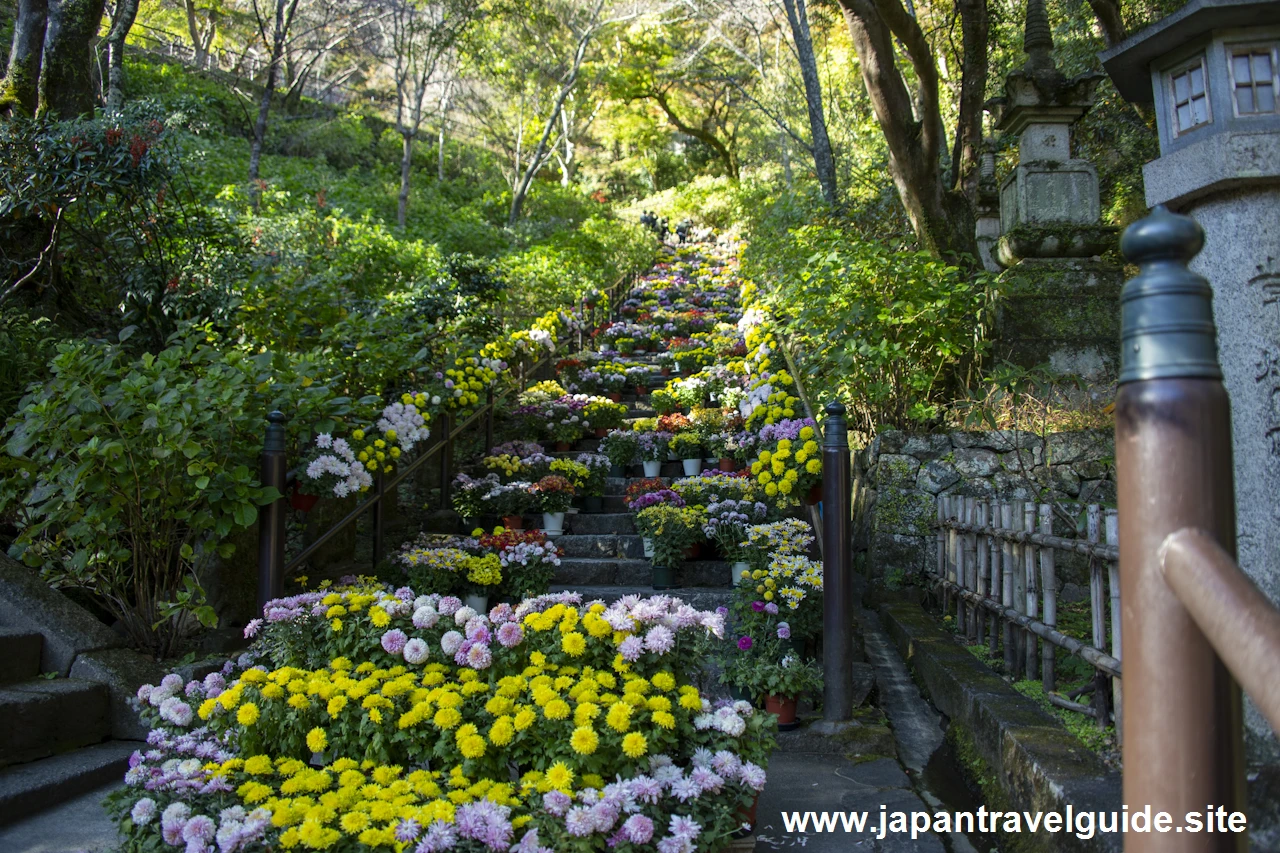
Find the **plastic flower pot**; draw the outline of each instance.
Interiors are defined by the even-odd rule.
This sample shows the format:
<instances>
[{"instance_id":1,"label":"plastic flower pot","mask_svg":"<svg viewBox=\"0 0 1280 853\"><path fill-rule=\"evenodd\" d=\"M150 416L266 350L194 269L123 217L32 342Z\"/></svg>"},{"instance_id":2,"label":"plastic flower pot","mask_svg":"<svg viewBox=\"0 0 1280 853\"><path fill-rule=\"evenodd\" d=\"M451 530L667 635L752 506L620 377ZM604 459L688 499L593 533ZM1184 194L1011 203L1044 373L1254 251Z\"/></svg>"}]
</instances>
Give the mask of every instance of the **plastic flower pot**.
<instances>
[{"instance_id":1,"label":"plastic flower pot","mask_svg":"<svg viewBox=\"0 0 1280 853\"><path fill-rule=\"evenodd\" d=\"M502 526L509 530L523 530L523 516L517 515L511 516L502 516Z\"/></svg>"},{"instance_id":2,"label":"plastic flower pot","mask_svg":"<svg viewBox=\"0 0 1280 853\"><path fill-rule=\"evenodd\" d=\"M583 511L589 513L598 513L602 511L603 507L603 498L600 496L585 496L583 503Z\"/></svg>"},{"instance_id":3,"label":"plastic flower pot","mask_svg":"<svg viewBox=\"0 0 1280 853\"><path fill-rule=\"evenodd\" d=\"M743 561L739 561L732 564L730 572L730 586L736 585L742 578L743 572L749 572L749 564Z\"/></svg>"},{"instance_id":4,"label":"plastic flower pot","mask_svg":"<svg viewBox=\"0 0 1280 853\"><path fill-rule=\"evenodd\" d=\"M758 792L749 807L745 806L740 806L735 815L740 824L749 824L753 829L757 818L757 810L759 798ZM754 838L751 842L754 848Z\"/></svg>"},{"instance_id":5,"label":"plastic flower pot","mask_svg":"<svg viewBox=\"0 0 1280 853\"><path fill-rule=\"evenodd\" d=\"M653 565L652 570L652 588L655 590L665 590L679 588L676 579L676 571L673 567Z\"/></svg>"},{"instance_id":6,"label":"plastic flower pot","mask_svg":"<svg viewBox=\"0 0 1280 853\"><path fill-rule=\"evenodd\" d=\"M619 465L611 465L609 477L614 478L624 478L626 475L625 470L625 466Z\"/></svg>"},{"instance_id":7,"label":"plastic flower pot","mask_svg":"<svg viewBox=\"0 0 1280 853\"><path fill-rule=\"evenodd\" d=\"M821 502L822 498L822 482L819 482L810 489L805 498L805 502L809 505L815 505Z\"/></svg>"},{"instance_id":8,"label":"plastic flower pot","mask_svg":"<svg viewBox=\"0 0 1280 853\"><path fill-rule=\"evenodd\" d=\"M736 460L730 457L720 457L717 462L717 466L720 471L729 472L736 472Z\"/></svg>"},{"instance_id":9,"label":"plastic flower pot","mask_svg":"<svg viewBox=\"0 0 1280 853\"><path fill-rule=\"evenodd\" d=\"M654 546L652 540L648 537L642 537L642 542L643 556L646 558L652 558L654 555Z\"/></svg>"},{"instance_id":10,"label":"plastic flower pot","mask_svg":"<svg viewBox=\"0 0 1280 853\"><path fill-rule=\"evenodd\" d=\"M464 604L479 613L485 615L488 611L488 596L477 595L469 594L464 597Z\"/></svg>"},{"instance_id":11,"label":"plastic flower pot","mask_svg":"<svg viewBox=\"0 0 1280 853\"><path fill-rule=\"evenodd\" d=\"M697 476L701 471L703 461L701 457L690 459L683 459L682 463L685 476Z\"/></svg>"},{"instance_id":12,"label":"plastic flower pot","mask_svg":"<svg viewBox=\"0 0 1280 853\"><path fill-rule=\"evenodd\" d=\"M662 462L659 460L645 460L643 463L644 477L649 478L657 477L660 475Z\"/></svg>"},{"instance_id":13,"label":"plastic flower pot","mask_svg":"<svg viewBox=\"0 0 1280 853\"><path fill-rule=\"evenodd\" d=\"M781 697L768 694L765 699L765 710L778 716L778 726L792 725L796 724L797 700L793 697Z\"/></svg>"},{"instance_id":14,"label":"plastic flower pot","mask_svg":"<svg viewBox=\"0 0 1280 853\"><path fill-rule=\"evenodd\" d=\"M298 481L294 481L290 501L292 508L302 512L310 512L315 506L320 499L318 495L307 494L300 491Z\"/></svg>"},{"instance_id":15,"label":"plastic flower pot","mask_svg":"<svg viewBox=\"0 0 1280 853\"><path fill-rule=\"evenodd\" d=\"M543 532L548 536L560 536L563 532L563 523L565 512L543 512Z\"/></svg>"}]
</instances>

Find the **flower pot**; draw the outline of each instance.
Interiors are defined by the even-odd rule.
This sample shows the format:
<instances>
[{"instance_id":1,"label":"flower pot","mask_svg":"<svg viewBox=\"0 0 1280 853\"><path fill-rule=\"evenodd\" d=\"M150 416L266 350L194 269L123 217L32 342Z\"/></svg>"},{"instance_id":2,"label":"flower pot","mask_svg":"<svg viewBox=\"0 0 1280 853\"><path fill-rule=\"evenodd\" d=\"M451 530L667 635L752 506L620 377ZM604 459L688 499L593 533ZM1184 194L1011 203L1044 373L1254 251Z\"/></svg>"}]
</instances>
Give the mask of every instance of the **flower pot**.
<instances>
[{"instance_id":1,"label":"flower pot","mask_svg":"<svg viewBox=\"0 0 1280 853\"><path fill-rule=\"evenodd\" d=\"M644 396L648 394L648 390L646 386L642 385L635 385L635 392L637 396Z\"/></svg>"},{"instance_id":2,"label":"flower pot","mask_svg":"<svg viewBox=\"0 0 1280 853\"><path fill-rule=\"evenodd\" d=\"M671 375L671 369L668 367L663 367L659 370L662 376L667 377Z\"/></svg>"},{"instance_id":3,"label":"flower pot","mask_svg":"<svg viewBox=\"0 0 1280 853\"><path fill-rule=\"evenodd\" d=\"M620 392L607 392L606 395L609 400L616 403L621 401L621 396L622 396Z\"/></svg>"},{"instance_id":4,"label":"flower pot","mask_svg":"<svg viewBox=\"0 0 1280 853\"><path fill-rule=\"evenodd\" d=\"M511 530L523 530L523 516L519 515L514 515L512 516L503 516L501 520L504 528Z\"/></svg>"},{"instance_id":5,"label":"flower pot","mask_svg":"<svg viewBox=\"0 0 1280 853\"><path fill-rule=\"evenodd\" d=\"M655 590L665 590L677 588L679 586L676 580L676 570L671 567L653 565L652 570L652 588Z\"/></svg>"},{"instance_id":6,"label":"flower pot","mask_svg":"<svg viewBox=\"0 0 1280 853\"><path fill-rule=\"evenodd\" d=\"M293 508L302 512L310 512L319 500L321 496L301 492L297 481L295 479L290 499L290 503Z\"/></svg>"},{"instance_id":7,"label":"flower pot","mask_svg":"<svg viewBox=\"0 0 1280 853\"><path fill-rule=\"evenodd\" d=\"M684 552L684 556L686 560L696 560L702 555L702 542L696 542L687 547Z\"/></svg>"},{"instance_id":8,"label":"flower pot","mask_svg":"<svg viewBox=\"0 0 1280 853\"><path fill-rule=\"evenodd\" d=\"M488 596L477 595L469 594L464 597L464 605L474 610L479 614L488 614Z\"/></svg>"},{"instance_id":9,"label":"flower pot","mask_svg":"<svg viewBox=\"0 0 1280 853\"><path fill-rule=\"evenodd\" d=\"M822 498L822 488L823 484L820 482L811 487L811 488L805 497L805 503L809 505L815 505L821 502Z\"/></svg>"},{"instance_id":10,"label":"flower pot","mask_svg":"<svg viewBox=\"0 0 1280 853\"><path fill-rule=\"evenodd\" d=\"M765 701L765 710L778 716L778 726L784 726L796 723L797 700L792 697L781 697L767 694Z\"/></svg>"},{"instance_id":11,"label":"flower pot","mask_svg":"<svg viewBox=\"0 0 1280 853\"><path fill-rule=\"evenodd\" d=\"M700 458L684 459L682 461L685 476L693 477L698 475L701 471L704 461Z\"/></svg>"},{"instance_id":12,"label":"flower pot","mask_svg":"<svg viewBox=\"0 0 1280 853\"><path fill-rule=\"evenodd\" d=\"M754 797L750 806L740 806L735 814L740 824L749 824L753 829L757 818L757 809L760 795L757 793ZM750 841L753 849L755 844L755 840L753 837Z\"/></svg>"},{"instance_id":13,"label":"flower pot","mask_svg":"<svg viewBox=\"0 0 1280 853\"><path fill-rule=\"evenodd\" d=\"M652 540L647 537L642 537L643 556L646 558L652 558L654 555L654 548Z\"/></svg>"},{"instance_id":14,"label":"flower pot","mask_svg":"<svg viewBox=\"0 0 1280 853\"><path fill-rule=\"evenodd\" d=\"M583 500L583 511L589 513L598 513L602 511L603 505L603 498L600 496L586 496Z\"/></svg>"},{"instance_id":15,"label":"flower pot","mask_svg":"<svg viewBox=\"0 0 1280 853\"><path fill-rule=\"evenodd\" d=\"M635 355L642 355L647 354L648 351L647 348L641 347L637 347L632 350Z\"/></svg>"},{"instance_id":16,"label":"flower pot","mask_svg":"<svg viewBox=\"0 0 1280 853\"><path fill-rule=\"evenodd\" d=\"M542 514L543 520L543 532L549 537L563 534L563 523L565 512L545 512Z\"/></svg>"},{"instance_id":17,"label":"flower pot","mask_svg":"<svg viewBox=\"0 0 1280 853\"><path fill-rule=\"evenodd\" d=\"M736 585L742 578L743 572L749 572L750 568L748 563L743 561L739 561L732 564L730 572L730 586Z\"/></svg>"},{"instance_id":18,"label":"flower pot","mask_svg":"<svg viewBox=\"0 0 1280 853\"><path fill-rule=\"evenodd\" d=\"M579 513L579 508L575 506L572 506L564 511L566 515L575 515Z\"/></svg>"},{"instance_id":19,"label":"flower pot","mask_svg":"<svg viewBox=\"0 0 1280 853\"><path fill-rule=\"evenodd\" d=\"M611 464L611 467L609 475L610 478L624 478L626 475L626 471L625 466Z\"/></svg>"},{"instance_id":20,"label":"flower pot","mask_svg":"<svg viewBox=\"0 0 1280 853\"><path fill-rule=\"evenodd\" d=\"M600 439L605 438L608 432L608 428L594 428L594 434L595 438Z\"/></svg>"},{"instance_id":21,"label":"flower pot","mask_svg":"<svg viewBox=\"0 0 1280 853\"><path fill-rule=\"evenodd\" d=\"M645 460L643 463L644 476L648 478L658 477L660 475L662 463L660 460Z\"/></svg>"},{"instance_id":22,"label":"flower pot","mask_svg":"<svg viewBox=\"0 0 1280 853\"><path fill-rule=\"evenodd\" d=\"M720 471L729 472L736 472L736 460L730 457L722 457L718 459L717 466Z\"/></svg>"},{"instance_id":23,"label":"flower pot","mask_svg":"<svg viewBox=\"0 0 1280 853\"><path fill-rule=\"evenodd\" d=\"M555 452L567 452L571 450L572 446L572 442L562 441L557 441L555 444Z\"/></svg>"},{"instance_id":24,"label":"flower pot","mask_svg":"<svg viewBox=\"0 0 1280 853\"><path fill-rule=\"evenodd\" d=\"M598 352L603 353L607 353L610 349L610 345L606 342L598 345Z\"/></svg>"},{"instance_id":25,"label":"flower pot","mask_svg":"<svg viewBox=\"0 0 1280 853\"><path fill-rule=\"evenodd\" d=\"M668 450L667 457L667 461L681 461L680 458L674 451Z\"/></svg>"}]
</instances>

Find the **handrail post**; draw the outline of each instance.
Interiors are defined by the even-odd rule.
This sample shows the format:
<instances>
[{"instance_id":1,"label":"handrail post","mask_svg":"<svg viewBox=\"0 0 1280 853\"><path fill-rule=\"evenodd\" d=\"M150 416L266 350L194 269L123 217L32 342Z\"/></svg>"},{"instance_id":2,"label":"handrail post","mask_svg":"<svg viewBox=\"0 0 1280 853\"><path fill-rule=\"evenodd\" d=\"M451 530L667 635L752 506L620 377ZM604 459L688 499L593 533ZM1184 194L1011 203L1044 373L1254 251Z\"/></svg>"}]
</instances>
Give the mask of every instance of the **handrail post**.
<instances>
[{"instance_id":1,"label":"handrail post","mask_svg":"<svg viewBox=\"0 0 1280 853\"><path fill-rule=\"evenodd\" d=\"M824 664L824 723L831 726L851 721L853 713L852 656L853 602L851 547L851 473L845 406L834 400L826 406L823 447L823 519L822 523L824 612L823 652Z\"/></svg>"},{"instance_id":2,"label":"handrail post","mask_svg":"<svg viewBox=\"0 0 1280 853\"><path fill-rule=\"evenodd\" d=\"M283 572L285 552L285 524L288 499L284 495L286 485L287 457L285 424L287 419L283 412L276 410L268 415L261 461L260 476L263 487L274 487L281 493L281 497L262 508L259 513L259 535L257 601L260 614L267 602L283 596Z\"/></svg>"},{"instance_id":3,"label":"handrail post","mask_svg":"<svg viewBox=\"0 0 1280 853\"><path fill-rule=\"evenodd\" d=\"M372 566L375 571L383 559L384 551L384 536L386 512L384 507L385 495L385 473L379 469L374 479L375 502L372 507L372 530L373 536L372 559Z\"/></svg>"},{"instance_id":4,"label":"handrail post","mask_svg":"<svg viewBox=\"0 0 1280 853\"><path fill-rule=\"evenodd\" d=\"M1123 784L1125 804L1180 816L1189 812L1204 813L1206 806L1244 812L1245 796L1240 689L1162 573L1160 547L1170 534L1186 526L1203 530L1235 558L1235 517L1229 404L1218 361L1209 282L1186 267L1203 246L1203 231L1193 220L1158 207L1146 218L1128 227L1122 239L1122 253L1141 270L1122 290L1121 367L1116 405L1116 463L1120 532L1120 572L1124 653ZM1247 836L1235 833L1129 834L1125 840L1126 853L1192 853L1246 850Z\"/></svg>"},{"instance_id":5,"label":"handrail post","mask_svg":"<svg viewBox=\"0 0 1280 853\"><path fill-rule=\"evenodd\" d=\"M441 419L441 438L444 442L440 452L440 464L441 468L440 481L440 509L445 510L449 509L450 481L453 443L452 428L452 414L446 411Z\"/></svg>"}]
</instances>

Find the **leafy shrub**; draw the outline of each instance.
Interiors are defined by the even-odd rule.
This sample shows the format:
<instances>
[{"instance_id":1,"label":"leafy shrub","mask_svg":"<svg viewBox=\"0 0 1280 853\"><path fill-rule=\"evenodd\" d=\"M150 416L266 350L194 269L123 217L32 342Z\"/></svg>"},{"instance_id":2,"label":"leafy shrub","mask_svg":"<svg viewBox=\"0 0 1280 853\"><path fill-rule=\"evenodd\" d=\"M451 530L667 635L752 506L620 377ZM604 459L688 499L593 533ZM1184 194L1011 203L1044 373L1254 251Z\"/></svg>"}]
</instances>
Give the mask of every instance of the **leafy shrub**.
<instances>
[{"instance_id":1,"label":"leafy shrub","mask_svg":"<svg viewBox=\"0 0 1280 853\"><path fill-rule=\"evenodd\" d=\"M13 412L28 386L42 381L48 374L48 362L54 353L58 339L49 321L41 318L32 318L19 311L0 313L0 422Z\"/></svg>"},{"instance_id":2,"label":"leafy shrub","mask_svg":"<svg viewBox=\"0 0 1280 853\"><path fill-rule=\"evenodd\" d=\"M904 426L938 419L942 405L954 396L953 380L985 350L985 318L992 282L985 274L974 276L922 252L897 252L858 239L857 235L834 224L813 224L754 240L743 261L749 275L761 282L765 301L774 309L811 388L832 388L849 408L851 428L869 434L884 426Z\"/></svg>"}]
</instances>

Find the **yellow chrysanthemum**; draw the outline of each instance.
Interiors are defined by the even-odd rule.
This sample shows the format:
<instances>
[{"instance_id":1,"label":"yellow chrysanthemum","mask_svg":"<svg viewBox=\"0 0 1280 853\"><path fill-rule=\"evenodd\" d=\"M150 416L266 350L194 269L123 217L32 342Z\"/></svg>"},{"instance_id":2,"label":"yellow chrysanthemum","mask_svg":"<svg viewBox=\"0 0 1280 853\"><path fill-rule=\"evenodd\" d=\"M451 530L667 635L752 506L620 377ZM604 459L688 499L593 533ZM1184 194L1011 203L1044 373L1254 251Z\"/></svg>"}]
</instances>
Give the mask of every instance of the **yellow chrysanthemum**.
<instances>
[{"instance_id":1,"label":"yellow chrysanthemum","mask_svg":"<svg viewBox=\"0 0 1280 853\"><path fill-rule=\"evenodd\" d=\"M327 733L322 729L317 727L310 730L306 737L306 742L309 749L314 753L320 753L324 752L328 744Z\"/></svg>"},{"instance_id":2,"label":"yellow chrysanthemum","mask_svg":"<svg viewBox=\"0 0 1280 853\"><path fill-rule=\"evenodd\" d=\"M622 738L622 747L625 754L631 758L638 758L646 754L648 746L647 741L644 735L638 732L631 732Z\"/></svg>"},{"instance_id":3,"label":"yellow chrysanthemum","mask_svg":"<svg viewBox=\"0 0 1280 853\"><path fill-rule=\"evenodd\" d=\"M590 726L582 726L575 729L571 736L570 743L575 752L582 755L591 755L596 751L599 741L597 733Z\"/></svg>"}]
</instances>

